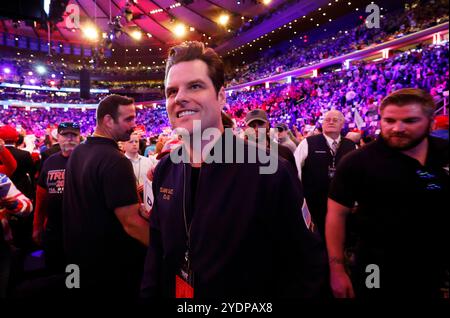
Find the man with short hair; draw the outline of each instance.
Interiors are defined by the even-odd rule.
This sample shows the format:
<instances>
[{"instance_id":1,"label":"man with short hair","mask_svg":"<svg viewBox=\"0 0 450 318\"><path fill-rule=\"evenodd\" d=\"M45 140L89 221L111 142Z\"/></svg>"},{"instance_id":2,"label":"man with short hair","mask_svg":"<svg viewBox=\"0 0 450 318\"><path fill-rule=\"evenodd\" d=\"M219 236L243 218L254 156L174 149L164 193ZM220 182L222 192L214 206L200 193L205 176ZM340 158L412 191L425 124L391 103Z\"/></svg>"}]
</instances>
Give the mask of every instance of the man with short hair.
<instances>
[{"instance_id":1,"label":"man with short hair","mask_svg":"<svg viewBox=\"0 0 450 318\"><path fill-rule=\"evenodd\" d=\"M147 172L151 169L157 165L156 158L153 162L152 158L146 157L139 154L139 145L140 137L138 133L132 133L129 140L123 143L123 147L125 152L125 156L129 159L132 164L138 191L138 192L142 197L142 195L147 174Z\"/></svg>"},{"instance_id":2,"label":"man with short hair","mask_svg":"<svg viewBox=\"0 0 450 318\"><path fill-rule=\"evenodd\" d=\"M16 148L16 143L19 138L19 134L16 129L8 125L0 127L0 138L4 140L5 144L4 147L9 150L16 162L17 166L10 178L20 192L21 191L27 198L34 198L34 191L33 187L34 183L35 166L32 159L31 154L27 151L20 149Z\"/></svg>"},{"instance_id":3,"label":"man with short hair","mask_svg":"<svg viewBox=\"0 0 450 318\"><path fill-rule=\"evenodd\" d=\"M421 89L405 88L394 92L383 100L380 106L381 120L381 136L357 151L350 153L340 162L330 188L326 224L326 236L330 265L330 275L332 291L336 297L385 298L416 298L421 300L429 298L440 298L450 269L448 230L449 225L448 202L449 178L449 159L448 142L429 136L433 121L435 106L432 96ZM352 209L357 202L356 212L351 214L355 220L352 230L357 236L353 260L349 269L345 267L344 244L346 237L346 223Z\"/></svg>"},{"instance_id":4,"label":"man with short hair","mask_svg":"<svg viewBox=\"0 0 450 318\"><path fill-rule=\"evenodd\" d=\"M247 128L253 129L255 136L246 136L252 141L258 143L258 134L261 129L265 132L265 138L268 150L269 149L274 146L274 141L271 140L270 135L270 123L268 119L267 115L265 111L261 109L255 109L248 112L246 116L245 121ZM288 148L278 143L275 145L277 149L279 156L290 162L297 173L297 170L294 156L292 151Z\"/></svg>"},{"instance_id":5,"label":"man with short hair","mask_svg":"<svg viewBox=\"0 0 450 318\"><path fill-rule=\"evenodd\" d=\"M36 206L34 214L33 231L33 238L36 243L43 246L47 271L53 273L60 273L64 272L65 267L62 238L63 227L62 216L62 209L64 189L64 181L66 165L71 153L80 142L80 127L77 123L71 122L63 122L58 125L57 131L58 133L57 139L61 151L54 154L50 155L44 163L37 183L36 196Z\"/></svg>"},{"instance_id":6,"label":"man with short hair","mask_svg":"<svg viewBox=\"0 0 450 318\"><path fill-rule=\"evenodd\" d=\"M50 131L49 136L51 142L51 146L47 149L41 153L40 169L38 170L40 171L45 161L52 155L62 150L61 149L59 142L58 134L58 130L59 129L55 128Z\"/></svg>"},{"instance_id":7,"label":"man with short hair","mask_svg":"<svg viewBox=\"0 0 450 318\"><path fill-rule=\"evenodd\" d=\"M5 146L5 144L4 140L0 138L0 173L2 173L8 176L10 176L13 174L17 167L17 163L15 159L9 151Z\"/></svg>"},{"instance_id":8,"label":"man with short hair","mask_svg":"<svg viewBox=\"0 0 450 318\"><path fill-rule=\"evenodd\" d=\"M259 156L267 156L266 148L258 148L233 135L231 129L225 131L222 123L221 112L225 104L224 71L223 63L216 52L199 42L187 42L170 49L166 69L166 107L172 127L179 132L183 132L183 145L160 160L154 174L153 188L155 201L150 219L151 238L147 254L142 290L142 297L160 297L203 298L264 296L269 297L318 297L324 278L323 250L320 241L314 234L308 231L302 219L301 208L303 197L300 183L289 163L272 154L269 159L278 161L278 168L271 174L261 174L262 162L252 162L245 156L252 150ZM223 161L231 148L243 150L235 155L243 154L244 162L239 163ZM186 152L187 161L176 162L177 154ZM197 139L199 133L206 138ZM209 161L212 156L218 161Z\"/></svg>"},{"instance_id":9,"label":"man with short hair","mask_svg":"<svg viewBox=\"0 0 450 318\"><path fill-rule=\"evenodd\" d=\"M135 179L131 162L121 153L117 145L117 141L128 141L135 127L136 111L133 99L118 95L110 95L100 102L97 109L97 123L93 136L88 138L73 151L67 164L65 175L64 198L63 203L64 247L67 263L79 265L82 282L81 293L93 296L133 297L138 294L145 249L149 239L148 224L139 212L139 203Z\"/></svg>"},{"instance_id":10,"label":"man with short hair","mask_svg":"<svg viewBox=\"0 0 450 318\"><path fill-rule=\"evenodd\" d=\"M356 149L356 145L350 140L341 136L341 132L345 123L344 115L339 110L329 110L324 116L322 127L322 134L306 137L299 145L294 154L300 178L304 188L306 202L314 223L323 238L325 234L325 219L326 215L328 191L330 182L333 177L336 167L339 162L344 155Z\"/></svg>"},{"instance_id":11,"label":"man with short hair","mask_svg":"<svg viewBox=\"0 0 450 318\"><path fill-rule=\"evenodd\" d=\"M9 125L0 127L0 138L4 140L5 144L4 146L14 158L16 162L16 169L10 176L11 180L20 192L33 201L35 196L35 178L36 166L30 153L30 152L18 148L16 144L19 139L19 134L17 130ZM32 215L27 215L21 218L11 218L9 224L14 234L14 245L22 250L18 252L28 249L32 246L32 230Z\"/></svg>"},{"instance_id":12,"label":"man with short hair","mask_svg":"<svg viewBox=\"0 0 450 318\"><path fill-rule=\"evenodd\" d=\"M275 125L277 138L277 142L281 145L288 148L293 154L297 148L298 142L294 142L293 139L296 140L286 123L279 123Z\"/></svg>"}]
</instances>

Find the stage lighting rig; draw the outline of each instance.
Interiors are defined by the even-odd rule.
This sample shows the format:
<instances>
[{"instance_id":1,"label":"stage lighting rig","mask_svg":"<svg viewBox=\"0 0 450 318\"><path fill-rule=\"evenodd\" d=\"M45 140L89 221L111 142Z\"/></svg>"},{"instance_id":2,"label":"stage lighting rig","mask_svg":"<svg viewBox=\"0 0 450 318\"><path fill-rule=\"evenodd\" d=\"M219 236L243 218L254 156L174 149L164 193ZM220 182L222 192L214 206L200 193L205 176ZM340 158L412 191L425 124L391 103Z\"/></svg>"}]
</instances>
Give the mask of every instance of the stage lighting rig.
<instances>
[{"instance_id":1,"label":"stage lighting rig","mask_svg":"<svg viewBox=\"0 0 450 318\"><path fill-rule=\"evenodd\" d=\"M132 4L128 1L127 1L123 10L123 15L128 23L129 22L133 19L133 13L131 8Z\"/></svg>"},{"instance_id":2,"label":"stage lighting rig","mask_svg":"<svg viewBox=\"0 0 450 318\"><path fill-rule=\"evenodd\" d=\"M121 16L117 16L115 17L114 17L113 21L109 23L110 27L110 32L109 36L110 40L114 40L112 39L117 38L123 33L123 26L121 22Z\"/></svg>"}]
</instances>

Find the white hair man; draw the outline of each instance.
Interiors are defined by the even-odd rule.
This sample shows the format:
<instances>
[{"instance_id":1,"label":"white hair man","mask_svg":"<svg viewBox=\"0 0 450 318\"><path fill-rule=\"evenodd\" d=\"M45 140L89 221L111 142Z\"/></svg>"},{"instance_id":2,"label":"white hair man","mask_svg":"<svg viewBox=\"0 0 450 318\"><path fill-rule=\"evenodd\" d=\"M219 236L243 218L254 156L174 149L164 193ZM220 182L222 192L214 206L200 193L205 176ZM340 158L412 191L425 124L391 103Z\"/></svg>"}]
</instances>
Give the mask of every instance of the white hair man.
<instances>
[{"instance_id":1,"label":"white hair man","mask_svg":"<svg viewBox=\"0 0 450 318\"><path fill-rule=\"evenodd\" d=\"M345 123L345 119L342 113L337 110L329 110L324 116L322 127L323 133L305 138L298 146L294 154L300 179L301 179L304 187L305 198L314 223L315 223L320 234L324 237L324 231L327 202L327 198L329 185L337 165L341 158L349 152L356 149L356 145L351 140L341 137L341 131Z\"/></svg>"}]
</instances>

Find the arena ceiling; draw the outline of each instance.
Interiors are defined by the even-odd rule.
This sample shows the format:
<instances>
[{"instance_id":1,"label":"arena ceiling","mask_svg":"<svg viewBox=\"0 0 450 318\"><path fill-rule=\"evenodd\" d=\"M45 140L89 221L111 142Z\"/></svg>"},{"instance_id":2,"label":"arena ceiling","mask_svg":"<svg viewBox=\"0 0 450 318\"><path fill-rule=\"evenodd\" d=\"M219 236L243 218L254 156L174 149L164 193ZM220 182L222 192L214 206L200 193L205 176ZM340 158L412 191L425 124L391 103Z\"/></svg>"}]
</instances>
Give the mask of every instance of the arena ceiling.
<instances>
[{"instance_id":1,"label":"arena ceiling","mask_svg":"<svg viewBox=\"0 0 450 318\"><path fill-rule=\"evenodd\" d=\"M313 29L317 22L324 23L331 17L336 18L358 7L363 8L362 4L370 1L365 0L272 0L266 5L263 0L89 0L52 0L56 3L60 2L68 5L60 20L51 26L50 39L54 42L107 47L112 50L111 60L123 65L134 64L135 60L154 64L163 59L169 47L186 40L200 40L217 49L219 53L226 56L233 50L271 33L272 39L267 39L267 44L261 43L262 46L268 46L293 34L278 32L274 34L273 30L280 29L287 23L306 16L315 18L314 22L307 19L295 24L295 29L302 32ZM1 18L0 23L0 32L47 41L49 34L47 24L16 19ZM218 21L222 15L228 16L228 23L221 25ZM185 35L177 36L176 29L184 25ZM97 39L89 39L93 27ZM255 52L250 51L246 54L253 56ZM326 12L328 16L321 16Z\"/></svg>"},{"instance_id":2,"label":"arena ceiling","mask_svg":"<svg viewBox=\"0 0 450 318\"><path fill-rule=\"evenodd\" d=\"M102 40L102 36L107 36L120 26L122 34L113 38L113 47L146 47L163 48L185 40L202 40L216 46L223 43L231 37L231 30L237 30L256 17L261 17L287 2L294 2L290 0L272 0L269 5L263 4L263 0L242 0L238 1L228 0L186 0L182 1L166 0L69 0L67 9L63 16L63 20L58 22L52 29L51 40L82 44L89 40L82 31L85 26L95 26L98 30L98 41ZM0 25L0 32L30 37L49 38L46 25L33 25L8 19L2 19ZM174 30L182 24L186 29L185 36L178 37ZM219 19L222 14L229 15L227 26L219 25ZM136 40L132 35L141 33L141 40ZM72 18L79 12L79 24ZM310 0L302 2L315 2Z\"/></svg>"}]
</instances>

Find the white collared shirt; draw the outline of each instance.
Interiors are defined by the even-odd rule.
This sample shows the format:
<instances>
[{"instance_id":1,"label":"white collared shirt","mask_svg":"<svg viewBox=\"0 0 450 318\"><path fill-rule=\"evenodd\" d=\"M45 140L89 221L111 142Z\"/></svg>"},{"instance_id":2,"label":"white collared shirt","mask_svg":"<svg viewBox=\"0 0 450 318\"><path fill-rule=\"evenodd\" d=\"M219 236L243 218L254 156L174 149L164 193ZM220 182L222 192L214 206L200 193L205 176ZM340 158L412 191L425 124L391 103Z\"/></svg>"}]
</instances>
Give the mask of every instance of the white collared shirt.
<instances>
[{"instance_id":1,"label":"white collared shirt","mask_svg":"<svg viewBox=\"0 0 450 318\"><path fill-rule=\"evenodd\" d=\"M302 179L301 174L302 176L302 169L305 163L305 161L308 156L308 145L307 138L306 138L302 140L297 148L294 153L295 160L300 180ZM341 141L341 136L339 135L337 139L333 139L324 134L323 134L330 149L333 142L334 141L335 141L339 144Z\"/></svg>"},{"instance_id":2,"label":"white collared shirt","mask_svg":"<svg viewBox=\"0 0 450 318\"><path fill-rule=\"evenodd\" d=\"M138 185L143 185L147 177L147 173L149 169L150 169L157 165L150 158L139 155L138 155L137 159L130 158L125 152L125 156L130 160L132 164L135 177L138 183Z\"/></svg>"},{"instance_id":3,"label":"white collared shirt","mask_svg":"<svg viewBox=\"0 0 450 318\"><path fill-rule=\"evenodd\" d=\"M339 135L337 139L333 139L328 136L324 134L323 135L325 138L329 147L331 148L329 149L332 149L332 145L333 141L336 141L337 145L338 143L338 146L341 141L341 136Z\"/></svg>"}]
</instances>

